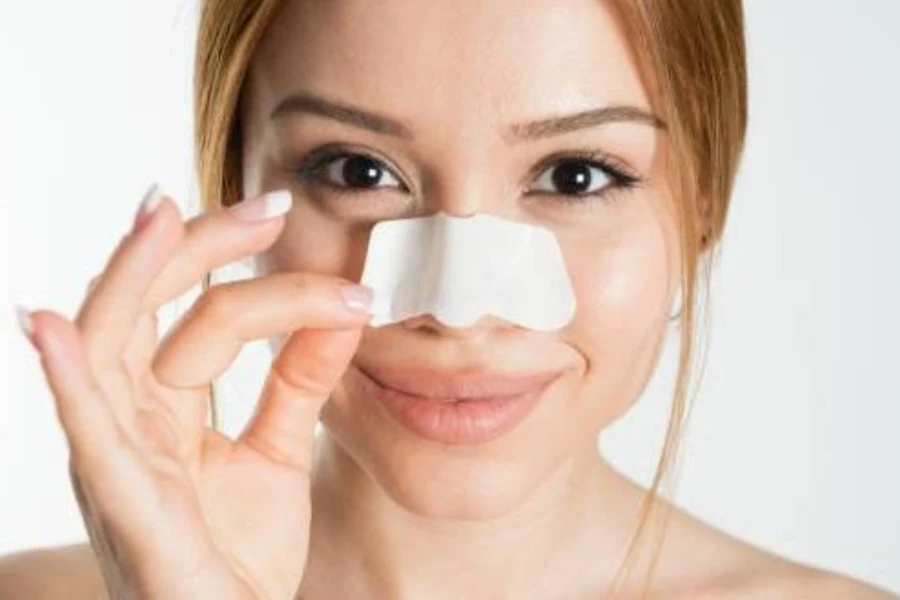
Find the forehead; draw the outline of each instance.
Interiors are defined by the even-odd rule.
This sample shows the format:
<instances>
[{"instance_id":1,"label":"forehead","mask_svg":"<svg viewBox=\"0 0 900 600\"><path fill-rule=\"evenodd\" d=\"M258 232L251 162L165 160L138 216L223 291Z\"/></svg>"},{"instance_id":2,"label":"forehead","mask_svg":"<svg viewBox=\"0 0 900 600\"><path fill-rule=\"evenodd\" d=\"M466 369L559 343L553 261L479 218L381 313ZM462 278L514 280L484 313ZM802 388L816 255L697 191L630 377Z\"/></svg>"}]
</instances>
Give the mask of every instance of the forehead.
<instances>
[{"instance_id":1,"label":"forehead","mask_svg":"<svg viewBox=\"0 0 900 600\"><path fill-rule=\"evenodd\" d=\"M261 42L250 69L254 96L268 110L285 94L305 91L353 102L384 113L401 115L413 123L440 114L443 122L459 128L460 119L492 118L513 121L571 112L609 104L625 104L649 109L649 102L628 45L612 7L599 0L286 0ZM445 115L457 115L449 122Z\"/></svg>"}]
</instances>

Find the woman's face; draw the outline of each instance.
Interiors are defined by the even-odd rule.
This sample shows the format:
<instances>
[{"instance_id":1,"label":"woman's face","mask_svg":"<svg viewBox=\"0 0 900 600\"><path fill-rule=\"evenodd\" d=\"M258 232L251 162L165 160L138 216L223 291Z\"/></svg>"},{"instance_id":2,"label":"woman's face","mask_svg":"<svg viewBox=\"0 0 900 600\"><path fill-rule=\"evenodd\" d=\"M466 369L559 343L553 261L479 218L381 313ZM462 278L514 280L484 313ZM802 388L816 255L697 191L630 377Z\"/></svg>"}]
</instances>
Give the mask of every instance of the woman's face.
<instances>
[{"instance_id":1,"label":"woman's face","mask_svg":"<svg viewBox=\"0 0 900 600\"><path fill-rule=\"evenodd\" d=\"M599 123L589 117L562 121L563 127L524 124L616 106L652 114L650 100L612 8L597 0L541 1L367 0L287 1L265 36L252 64L242 110L244 193L289 187L296 201L280 240L258 261L259 272L310 271L360 280L370 229L378 221L447 212L459 216L486 213L546 227L556 234L577 297L576 316L564 329L550 334L525 330L491 316L466 329L447 328L427 315L381 328L366 328L354 361L398 366L411 362L452 370L475 364L502 371L565 371L525 420L502 437L478 445L448 446L423 439L393 420L346 379L322 410L322 424L337 442L390 496L415 513L437 517L484 518L509 510L557 472L565 473L596 450L597 434L630 406L647 382L657 360L679 274L676 216L664 179L665 136L651 120L626 111L624 120ZM325 146L369 157L368 179L345 178L340 155L301 182L299 175L307 156ZM351 117L352 112L302 110L328 102L391 120ZM318 100L283 104L290 95Z\"/></svg>"}]
</instances>

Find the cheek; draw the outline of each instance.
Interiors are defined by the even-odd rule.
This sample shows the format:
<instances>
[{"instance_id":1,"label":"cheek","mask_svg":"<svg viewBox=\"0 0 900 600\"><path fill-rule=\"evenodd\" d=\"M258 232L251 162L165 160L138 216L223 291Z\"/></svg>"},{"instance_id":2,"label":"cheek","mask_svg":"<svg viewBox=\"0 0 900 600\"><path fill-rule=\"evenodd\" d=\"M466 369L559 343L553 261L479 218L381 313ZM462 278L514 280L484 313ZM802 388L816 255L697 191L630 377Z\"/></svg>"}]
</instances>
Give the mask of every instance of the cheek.
<instances>
[{"instance_id":1,"label":"cheek","mask_svg":"<svg viewBox=\"0 0 900 600\"><path fill-rule=\"evenodd\" d=\"M634 239L605 248L598 252L580 254L573 262L574 283L579 303L577 319L581 320L581 325L610 334L617 332L634 334L643 330L653 323L666 302L668 277L664 246L652 238Z\"/></svg>"},{"instance_id":2,"label":"cheek","mask_svg":"<svg viewBox=\"0 0 900 600\"><path fill-rule=\"evenodd\" d=\"M563 250L572 277L578 304L575 318L566 331L569 343L581 353L586 364L583 382L589 396L605 398L601 405L614 412L620 412L623 403L629 403L648 380L665 333L671 292L670 253L674 250L664 222L647 218L622 227L615 235L563 245Z\"/></svg>"},{"instance_id":3,"label":"cheek","mask_svg":"<svg viewBox=\"0 0 900 600\"><path fill-rule=\"evenodd\" d=\"M630 375L645 348L655 346L664 330L669 298L669 276L667 228L652 211L639 210L617 220L617 225L595 234L571 236L558 232L558 238L570 273L578 304L575 318L562 333L570 345L580 352L586 365L585 379L592 385L623 384L622 378ZM335 219L323 214L310 202L298 201L291 213L282 236L268 251L258 257L260 274L290 271L310 272L358 280L362 274L368 237L373 224Z\"/></svg>"}]
</instances>

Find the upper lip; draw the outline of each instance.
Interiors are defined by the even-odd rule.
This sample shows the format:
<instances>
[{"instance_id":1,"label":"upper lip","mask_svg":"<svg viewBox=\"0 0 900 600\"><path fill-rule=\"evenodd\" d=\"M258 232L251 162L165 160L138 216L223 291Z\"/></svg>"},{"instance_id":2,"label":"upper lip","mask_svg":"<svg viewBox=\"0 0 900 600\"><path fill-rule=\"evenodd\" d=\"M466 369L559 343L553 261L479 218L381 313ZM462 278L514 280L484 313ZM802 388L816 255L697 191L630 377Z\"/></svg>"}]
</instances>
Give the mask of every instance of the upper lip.
<instances>
[{"instance_id":1,"label":"upper lip","mask_svg":"<svg viewBox=\"0 0 900 600\"><path fill-rule=\"evenodd\" d=\"M546 386L561 375L561 371L523 371L509 372L491 371L483 368L451 371L429 367L412 367L368 366L364 367L357 365L366 375L380 385L409 394L428 398L465 399L516 396Z\"/></svg>"}]
</instances>

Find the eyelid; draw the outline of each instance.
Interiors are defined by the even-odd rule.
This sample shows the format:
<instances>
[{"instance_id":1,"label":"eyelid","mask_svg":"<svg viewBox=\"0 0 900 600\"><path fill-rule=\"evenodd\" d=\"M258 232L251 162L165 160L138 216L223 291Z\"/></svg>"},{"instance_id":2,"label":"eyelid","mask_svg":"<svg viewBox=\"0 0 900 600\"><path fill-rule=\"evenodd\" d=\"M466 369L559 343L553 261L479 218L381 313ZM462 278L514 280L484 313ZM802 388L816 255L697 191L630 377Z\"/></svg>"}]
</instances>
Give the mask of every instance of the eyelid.
<instances>
[{"instance_id":1,"label":"eyelid","mask_svg":"<svg viewBox=\"0 0 900 600\"><path fill-rule=\"evenodd\" d=\"M597 194L601 191L615 185L618 180L615 174L608 173L608 170L598 163L590 162L579 159L571 162L584 162L593 170L599 171L605 179L605 183L596 190L592 191L586 191L579 195L586 195ZM539 173L539 175L530 189L534 192L545 194L560 194L551 189L538 189L538 185L551 171L559 166L562 161L550 165Z\"/></svg>"},{"instance_id":2,"label":"eyelid","mask_svg":"<svg viewBox=\"0 0 900 600\"><path fill-rule=\"evenodd\" d=\"M621 188L630 188L645 183L646 179L623 161L603 151L593 148L570 148L555 152L543 158L525 174L525 179L519 185L521 191L526 195L544 195L559 196L574 202L592 197L598 198ZM294 178L304 184L322 186L330 189L332 194L355 195L378 190L395 189L406 193L417 190L416 186L411 186L393 165L391 161L381 156L379 152L365 148L360 148L340 142L332 142L316 148L308 153L300 160L300 164L290 170ZM597 191L574 195L545 190L532 191L530 187L538 176L546 170L566 160L571 161L583 161L603 171L612 181ZM322 168L341 159L361 155L378 163L399 182L399 186L380 186L372 188L355 189L320 180L316 176Z\"/></svg>"},{"instance_id":3,"label":"eyelid","mask_svg":"<svg viewBox=\"0 0 900 600\"><path fill-rule=\"evenodd\" d=\"M526 190L532 181L536 180L545 170L565 160L580 160L596 166L602 170L616 182L623 178L633 183L641 181L642 177L633 169L620 160L605 152L595 149L576 148L555 152L545 157L526 173L525 179L520 183L520 188Z\"/></svg>"},{"instance_id":4,"label":"eyelid","mask_svg":"<svg viewBox=\"0 0 900 600\"><path fill-rule=\"evenodd\" d=\"M343 192L351 193L362 192L368 190L354 190L330 183L317 180L315 176L324 168L341 159L356 156L363 156L378 163L398 181L399 186L381 186L372 189L384 189L391 188L409 191L411 188L399 171L389 160L378 153L368 149L355 148L341 143L335 142L318 147L305 155L300 161L299 165L292 169L300 183L326 185Z\"/></svg>"},{"instance_id":5,"label":"eyelid","mask_svg":"<svg viewBox=\"0 0 900 600\"><path fill-rule=\"evenodd\" d=\"M381 161L370 156L354 153L345 155L337 155L327 159L322 162L316 171L330 174L331 169L343 161L347 161L351 158L363 156L368 160L379 164L379 169L388 177L392 179L394 183L389 185L379 185L369 189L376 189L392 187L395 188L401 188L405 187L399 176L395 174L393 169L390 168ZM325 183L331 185L338 185L326 180ZM339 185L336 187L344 187Z\"/></svg>"}]
</instances>

